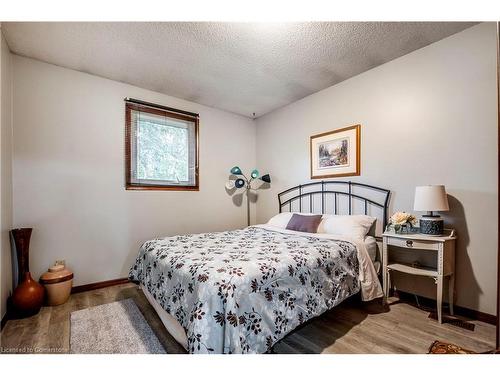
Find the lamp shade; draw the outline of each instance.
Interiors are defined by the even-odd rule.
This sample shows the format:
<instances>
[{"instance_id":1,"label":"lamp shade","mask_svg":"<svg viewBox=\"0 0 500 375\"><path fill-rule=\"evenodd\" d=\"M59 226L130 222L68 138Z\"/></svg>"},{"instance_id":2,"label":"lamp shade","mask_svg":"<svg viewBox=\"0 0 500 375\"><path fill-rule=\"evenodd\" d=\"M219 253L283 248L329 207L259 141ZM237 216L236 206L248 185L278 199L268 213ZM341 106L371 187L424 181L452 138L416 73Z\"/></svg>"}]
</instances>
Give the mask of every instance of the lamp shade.
<instances>
[{"instance_id":1,"label":"lamp shade","mask_svg":"<svg viewBox=\"0 0 500 375\"><path fill-rule=\"evenodd\" d=\"M251 175L251 177L255 179L256 178L259 176L259 171L257 169L253 169L255 170L252 170Z\"/></svg>"},{"instance_id":2,"label":"lamp shade","mask_svg":"<svg viewBox=\"0 0 500 375\"><path fill-rule=\"evenodd\" d=\"M414 208L415 211L448 211L449 209L448 201L446 191L444 185L428 185L426 186L420 186L416 187L415 191Z\"/></svg>"},{"instance_id":3,"label":"lamp shade","mask_svg":"<svg viewBox=\"0 0 500 375\"><path fill-rule=\"evenodd\" d=\"M235 184L236 188L241 188L245 185L245 181L243 179L239 178L235 180Z\"/></svg>"},{"instance_id":4,"label":"lamp shade","mask_svg":"<svg viewBox=\"0 0 500 375\"><path fill-rule=\"evenodd\" d=\"M238 175L242 175L242 171L241 170L238 166L234 166L230 171L231 174Z\"/></svg>"},{"instance_id":5,"label":"lamp shade","mask_svg":"<svg viewBox=\"0 0 500 375\"><path fill-rule=\"evenodd\" d=\"M271 183L271 178L269 174L266 174L261 177L259 178L263 181L267 183Z\"/></svg>"}]
</instances>

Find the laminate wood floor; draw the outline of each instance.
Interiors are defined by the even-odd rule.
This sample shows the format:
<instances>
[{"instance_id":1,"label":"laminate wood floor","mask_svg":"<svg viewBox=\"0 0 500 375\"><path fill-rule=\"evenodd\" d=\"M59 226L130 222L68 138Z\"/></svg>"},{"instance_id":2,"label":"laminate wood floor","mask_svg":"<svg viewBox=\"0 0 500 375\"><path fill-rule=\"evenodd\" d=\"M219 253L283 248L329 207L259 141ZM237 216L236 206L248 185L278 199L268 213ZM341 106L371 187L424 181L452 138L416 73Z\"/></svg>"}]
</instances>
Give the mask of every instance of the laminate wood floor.
<instances>
[{"instance_id":1,"label":"laminate wood floor","mask_svg":"<svg viewBox=\"0 0 500 375\"><path fill-rule=\"evenodd\" d=\"M322 315L306 323L284 338L274 346L274 353L427 353L429 347L434 340L446 341L479 352L493 349L495 342L495 327L482 322L470 321L476 325L473 332L448 324L440 324L428 318L428 313L406 303L400 303L394 298L389 300L390 306L383 308L379 301L362 303L352 298ZM8 321L1 333L0 340L1 353L65 353L69 352L70 330L70 312L132 297L168 353L185 353L184 349L171 337L162 324L160 319L136 284L128 283L72 295L66 304L54 307L43 307L37 316L24 319Z\"/></svg>"}]
</instances>

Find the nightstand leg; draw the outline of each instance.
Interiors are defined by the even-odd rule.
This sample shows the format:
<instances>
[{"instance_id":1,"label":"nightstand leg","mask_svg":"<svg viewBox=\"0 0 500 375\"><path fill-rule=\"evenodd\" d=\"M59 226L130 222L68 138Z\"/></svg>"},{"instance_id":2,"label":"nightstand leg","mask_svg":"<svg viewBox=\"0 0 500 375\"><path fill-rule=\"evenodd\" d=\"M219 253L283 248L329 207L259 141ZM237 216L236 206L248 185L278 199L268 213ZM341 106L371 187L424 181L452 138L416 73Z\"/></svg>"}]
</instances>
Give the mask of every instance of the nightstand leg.
<instances>
[{"instance_id":1,"label":"nightstand leg","mask_svg":"<svg viewBox=\"0 0 500 375\"><path fill-rule=\"evenodd\" d=\"M388 298L389 296L391 285L391 277L390 270L388 270L387 275L387 290L386 294Z\"/></svg>"},{"instance_id":2,"label":"nightstand leg","mask_svg":"<svg viewBox=\"0 0 500 375\"><path fill-rule=\"evenodd\" d=\"M384 306L387 302L387 269L384 269L383 272L383 276L382 274L383 280L383 294L384 292L383 300L383 304Z\"/></svg>"},{"instance_id":3,"label":"nightstand leg","mask_svg":"<svg viewBox=\"0 0 500 375\"><path fill-rule=\"evenodd\" d=\"M387 304L387 296L388 298L387 289L387 276L388 272L387 265L387 241L386 237L383 238L382 257L382 268L383 288L383 292L384 294L382 304L385 305Z\"/></svg>"},{"instance_id":4,"label":"nightstand leg","mask_svg":"<svg viewBox=\"0 0 500 375\"><path fill-rule=\"evenodd\" d=\"M453 307L454 303L454 292L455 276L456 275L452 274L449 279L449 283L448 287L449 291L449 307L450 315L454 315L454 311Z\"/></svg>"},{"instance_id":5,"label":"nightstand leg","mask_svg":"<svg viewBox=\"0 0 500 375\"><path fill-rule=\"evenodd\" d=\"M390 279L390 274L388 269L386 269L383 276L384 280L383 281L383 294L384 292L383 303L384 305L387 304L387 298L389 297Z\"/></svg>"},{"instance_id":6,"label":"nightstand leg","mask_svg":"<svg viewBox=\"0 0 500 375\"><path fill-rule=\"evenodd\" d=\"M437 279L437 307L438 321L441 325L442 321L442 307L443 287L443 276L438 276Z\"/></svg>"}]
</instances>

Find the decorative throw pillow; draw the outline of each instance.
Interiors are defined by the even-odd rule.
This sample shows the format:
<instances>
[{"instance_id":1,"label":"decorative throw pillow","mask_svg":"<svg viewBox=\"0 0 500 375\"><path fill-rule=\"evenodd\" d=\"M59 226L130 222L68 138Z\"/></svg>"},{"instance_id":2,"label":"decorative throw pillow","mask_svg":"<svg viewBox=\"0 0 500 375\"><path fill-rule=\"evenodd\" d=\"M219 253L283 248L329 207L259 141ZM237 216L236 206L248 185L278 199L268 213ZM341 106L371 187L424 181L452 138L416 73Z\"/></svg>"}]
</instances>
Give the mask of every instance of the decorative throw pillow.
<instances>
[{"instance_id":1,"label":"decorative throw pillow","mask_svg":"<svg viewBox=\"0 0 500 375\"><path fill-rule=\"evenodd\" d=\"M316 233L319 225L322 219L322 215L305 215L293 214L291 218L286 227L287 230L299 231L301 232Z\"/></svg>"},{"instance_id":2,"label":"decorative throw pillow","mask_svg":"<svg viewBox=\"0 0 500 375\"><path fill-rule=\"evenodd\" d=\"M284 229L286 229L287 226L294 213L295 212L284 212L276 215L271 218L267 223L269 225L275 226ZM320 214L314 213L296 213L305 216L311 216L318 215ZM318 233L322 226L321 223L318 229Z\"/></svg>"}]
</instances>

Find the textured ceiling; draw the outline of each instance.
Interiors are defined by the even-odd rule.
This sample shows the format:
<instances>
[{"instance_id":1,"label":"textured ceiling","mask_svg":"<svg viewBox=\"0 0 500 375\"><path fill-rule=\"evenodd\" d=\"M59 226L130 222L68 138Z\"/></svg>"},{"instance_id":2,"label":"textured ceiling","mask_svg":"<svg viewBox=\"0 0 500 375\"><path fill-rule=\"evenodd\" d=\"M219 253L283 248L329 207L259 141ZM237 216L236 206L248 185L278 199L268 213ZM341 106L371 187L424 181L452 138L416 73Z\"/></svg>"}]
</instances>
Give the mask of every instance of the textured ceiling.
<instances>
[{"instance_id":1,"label":"textured ceiling","mask_svg":"<svg viewBox=\"0 0 500 375\"><path fill-rule=\"evenodd\" d=\"M14 53L61 66L93 74L250 117L255 113L257 117L320 90L472 26L474 23L415 22L405 23L376 22L280 23L152 23L143 22L109 23L27 23L7 23L2 23L2 29L10 48Z\"/></svg>"}]
</instances>

